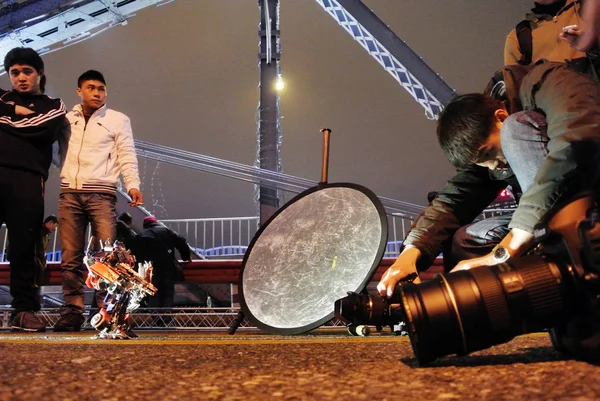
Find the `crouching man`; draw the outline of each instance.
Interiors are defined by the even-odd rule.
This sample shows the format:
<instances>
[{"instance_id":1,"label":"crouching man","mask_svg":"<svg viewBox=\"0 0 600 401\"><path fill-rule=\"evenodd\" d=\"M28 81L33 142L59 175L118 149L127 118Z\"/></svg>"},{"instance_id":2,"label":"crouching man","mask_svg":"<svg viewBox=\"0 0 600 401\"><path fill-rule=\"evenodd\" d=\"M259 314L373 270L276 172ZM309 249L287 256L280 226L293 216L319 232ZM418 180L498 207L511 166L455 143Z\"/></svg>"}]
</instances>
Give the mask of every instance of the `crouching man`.
<instances>
[{"instance_id":1,"label":"crouching man","mask_svg":"<svg viewBox=\"0 0 600 401\"><path fill-rule=\"evenodd\" d=\"M438 121L437 134L439 143L448 160L457 168L457 172L417 219L404 241L404 248L396 261L384 274L377 288L381 295L391 296L398 282L410 274L427 269L446 244L451 243L451 255L457 262L452 271L493 265L504 262L529 250L533 241L533 227L554 207L584 190L599 191L600 181L600 84L571 70L563 63L540 62L525 74L521 74L523 67L504 67L504 89L498 91L498 83L490 93L502 93L504 101L486 94L469 94L456 97L445 108ZM522 193L516 210L512 216L491 220L472 222L497 196L510 183L518 184ZM600 359L600 335L597 342L584 352L595 352Z\"/></svg>"}]
</instances>

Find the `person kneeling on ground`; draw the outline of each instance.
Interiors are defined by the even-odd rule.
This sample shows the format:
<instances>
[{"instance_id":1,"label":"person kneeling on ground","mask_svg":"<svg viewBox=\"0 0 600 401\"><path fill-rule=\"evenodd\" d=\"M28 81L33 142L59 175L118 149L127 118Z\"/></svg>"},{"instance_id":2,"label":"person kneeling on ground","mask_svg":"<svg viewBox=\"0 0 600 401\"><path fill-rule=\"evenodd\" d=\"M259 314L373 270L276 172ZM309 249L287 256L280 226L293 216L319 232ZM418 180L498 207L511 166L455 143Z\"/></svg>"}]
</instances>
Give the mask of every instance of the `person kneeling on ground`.
<instances>
[{"instance_id":1,"label":"person kneeling on ground","mask_svg":"<svg viewBox=\"0 0 600 401\"><path fill-rule=\"evenodd\" d=\"M456 97L445 107L438 120L437 134L440 145L448 160L459 170L416 220L404 241L400 256L384 274L377 288L382 296L391 296L398 282L414 272L427 269L446 243L451 242L452 257L458 262L452 271L495 265L528 251L533 243L533 228L555 205L565 202L577 193L588 190L598 193L600 184L600 84L560 63L540 62L521 79L506 80L506 102L484 94L469 94ZM516 180L523 194L513 215L492 220L472 222L511 180ZM580 355L586 357L600 358L600 337L585 350L573 350Z\"/></svg>"}]
</instances>

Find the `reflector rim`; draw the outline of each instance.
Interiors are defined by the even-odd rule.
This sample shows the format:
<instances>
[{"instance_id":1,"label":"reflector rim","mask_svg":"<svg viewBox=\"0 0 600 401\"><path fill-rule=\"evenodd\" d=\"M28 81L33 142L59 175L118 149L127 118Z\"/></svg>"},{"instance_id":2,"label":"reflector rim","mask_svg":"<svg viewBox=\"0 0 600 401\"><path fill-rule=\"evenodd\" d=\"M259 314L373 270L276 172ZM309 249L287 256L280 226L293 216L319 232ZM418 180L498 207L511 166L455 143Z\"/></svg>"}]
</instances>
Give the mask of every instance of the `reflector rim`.
<instances>
[{"instance_id":1,"label":"reflector rim","mask_svg":"<svg viewBox=\"0 0 600 401\"><path fill-rule=\"evenodd\" d=\"M326 323L335 317L335 311L333 306L330 314L312 323L297 327L285 328L271 326L258 320L250 311L244 296L243 280L246 264L249 257L256 242L267 227L281 214L288 208L303 198L321 190L333 188L347 188L355 190L362 193L371 201L378 213L381 224L381 237L378 249L375 255L374 261L358 288L347 290L359 293L366 287L375 273L385 252L387 245L388 230L387 217L385 210L380 200L372 191L365 187L358 184L350 183L326 183L312 187L297 195L273 214L257 232L250 243L244 256L240 273L238 287L238 293L241 310L248 319L257 327L270 333L287 335L300 334L314 329Z\"/></svg>"}]
</instances>

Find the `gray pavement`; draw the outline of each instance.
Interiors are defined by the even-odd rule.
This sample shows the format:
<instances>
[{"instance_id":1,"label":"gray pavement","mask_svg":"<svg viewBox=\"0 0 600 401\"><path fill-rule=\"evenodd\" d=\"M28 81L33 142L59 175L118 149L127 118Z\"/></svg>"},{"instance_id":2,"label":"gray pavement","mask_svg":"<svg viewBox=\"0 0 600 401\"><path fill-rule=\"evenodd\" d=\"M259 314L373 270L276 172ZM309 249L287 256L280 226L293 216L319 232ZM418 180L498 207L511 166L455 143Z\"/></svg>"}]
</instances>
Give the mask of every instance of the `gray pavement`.
<instances>
[{"instance_id":1,"label":"gray pavement","mask_svg":"<svg viewBox=\"0 0 600 401\"><path fill-rule=\"evenodd\" d=\"M91 331L66 335L60 333L20 334L0 331L0 400L314 400L446 400L450 399L513 400L600 400L600 367L583 362L564 359L552 349L546 335L534 334L520 337L510 342L464 357L445 357L428 367L416 367L408 339L383 333L364 338L347 336L345 331L328 329L297 336L278 336L259 333L237 333L234 337L221 333L192 332L176 333L139 331L140 337L134 340L95 340Z\"/></svg>"}]
</instances>

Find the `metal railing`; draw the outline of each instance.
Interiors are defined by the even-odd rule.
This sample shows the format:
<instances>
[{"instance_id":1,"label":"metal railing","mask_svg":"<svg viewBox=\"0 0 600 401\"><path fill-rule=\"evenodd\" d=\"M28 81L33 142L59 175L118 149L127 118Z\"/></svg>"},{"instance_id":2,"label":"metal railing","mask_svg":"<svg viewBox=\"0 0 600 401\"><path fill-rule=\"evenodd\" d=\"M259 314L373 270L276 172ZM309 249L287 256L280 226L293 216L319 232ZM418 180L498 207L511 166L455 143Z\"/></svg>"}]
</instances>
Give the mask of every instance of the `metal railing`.
<instances>
[{"instance_id":1,"label":"metal railing","mask_svg":"<svg viewBox=\"0 0 600 401\"><path fill-rule=\"evenodd\" d=\"M233 217L161 220L162 223L185 237L192 248L201 255L207 257L226 257L241 258L258 229L259 217ZM415 214L409 214L397 213L388 213L388 245L384 257L392 258L398 256L401 244L413 223L415 218ZM48 261L60 261L59 251L58 230L50 236L50 245L47 251ZM483 219L511 213L515 210L514 206L505 208L491 208L484 210L478 219ZM0 228L0 243L2 247L0 254L0 262L6 262L5 250L8 242L6 228L3 224Z\"/></svg>"},{"instance_id":2,"label":"metal railing","mask_svg":"<svg viewBox=\"0 0 600 401\"><path fill-rule=\"evenodd\" d=\"M237 316L240 308L207 308L180 307L176 308L139 308L131 314L135 331L144 329L153 330L159 329L172 330L193 330L222 331L227 330ZM60 315L59 308L44 308L37 313L41 320L46 323L47 329L52 329ZM10 320L11 308L0 308L0 330L11 330ZM88 330L94 330L88 321L94 313L87 309L84 313L85 321L81 329ZM245 318L238 327L240 331L258 329ZM345 327L344 323L335 318L324 324L324 327Z\"/></svg>"},{"instance_id":3,"label":"metal railing","mask_svg":"<svg viewBox=\"0 0 600 401\"><path fill-rule=\"evenodd\" d=\"M201 251L210 250L220 248L229 250L217 254L208 252L202 254L207 257L216 256L222 256L241 257L258 229L259 217L239 217L235 218L180 219L160 220L166 225L186 237L191 245ZM402 242L414 222L416 214L396 213L387 213L388 219L388 242L384 258L396 258L399 254ZM477 219L483 219L511 213L515 210L513 206L508 208L490 208L485 210Z\"/></svg>"},{"instance_id":4,"label":"metal railing","mask_svg":"<svg viewBox=\"0 0 600 401\"><path fill-rule=\"evenodd\" d=\"M246 248L249 244L258 229L259 217L231 217L228 218L173 219L160 220L160 222L185 237L190 245L197 253L206 257L215 256L242 256Z\"/></svg>"},{"instance_id":5,"label":"metal railing","mask_svg":"<svg viewBox=\"0 0 600 401\"><path fill-rule=\"evenodd\" d=\"M179 219L161 220L161 223L174 230L186 238L191 247L199 254L207 258L216 257L242 257L258 228L259 217L239 217L237 218L214 218L192 219ZM404 238L414 219L413 215L407 215L399 213L388 214L389 233L388 244L384 257L397 257L402 239Z\"/></svg>"},{"instance_id":6,"label":"metal railing","mask_svg":"<svg viewBox=\"0 0 600 401\"><path fill-rule=\"evenodd\" d=\"M57 261L61 259L56 259L60 255L56 253L60 251L60 246L58 238L58 228L57 231L50 234L49 246L46 253L48 261ZM7 229L5 224L0 225L0 262L7 262L7 249L9 245Z\"/></svg>"}]
</instances>

